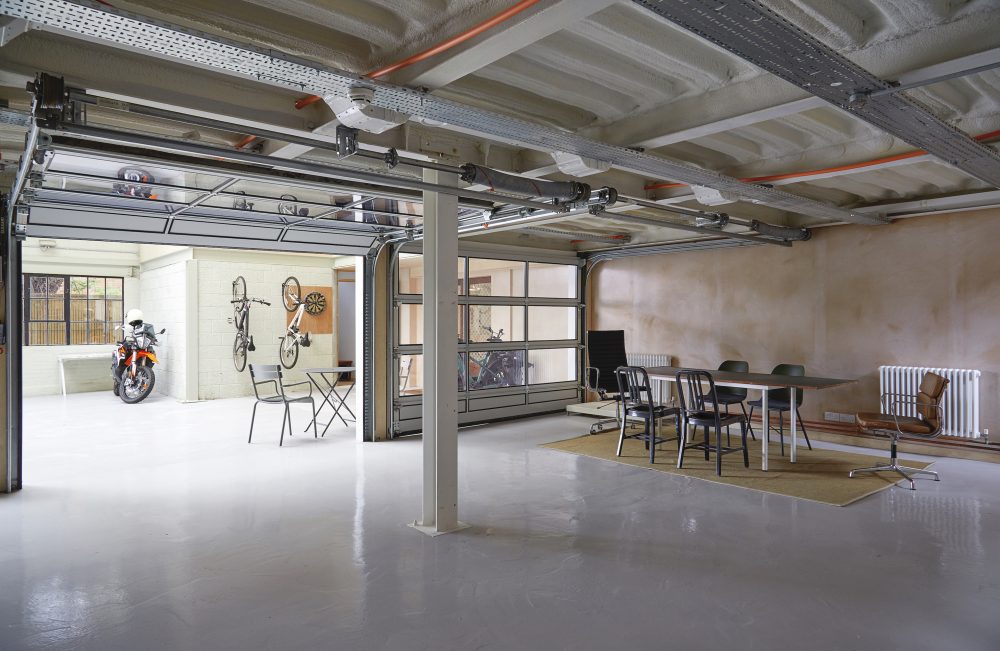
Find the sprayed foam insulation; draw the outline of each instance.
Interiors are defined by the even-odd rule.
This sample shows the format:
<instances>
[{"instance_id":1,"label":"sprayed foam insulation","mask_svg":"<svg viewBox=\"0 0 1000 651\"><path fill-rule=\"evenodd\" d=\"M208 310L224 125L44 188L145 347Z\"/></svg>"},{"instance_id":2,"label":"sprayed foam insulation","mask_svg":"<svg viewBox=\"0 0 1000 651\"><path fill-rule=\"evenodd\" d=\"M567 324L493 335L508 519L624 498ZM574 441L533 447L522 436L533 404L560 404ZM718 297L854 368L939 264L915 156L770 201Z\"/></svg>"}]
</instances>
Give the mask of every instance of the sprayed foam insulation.
<instances>
[{"instance_id":1,"label":"sprayed foam insulation","mask_svg":"<svg viewBox=\"0 0 1000 651\"><path fill-rule=\"evenodd\" d=\"M736 105L747 112L806 97L801 91L625 0L583 19L568 22L563 29L479 69L435 92L450 98L573 131L613 143L628 145L724 117ZM241 0L180 0L169 3L135 0L113 3L117 8L315 61L320 64L362 73L409 56L460 32L512 5L511 0ZM906 0L766 0L765 4L877 75L890 79L915 69L1000 46L1000 13L996 0L910 2ZM660 147L652 151L736 176L762 176L858 162L908 151L909 146L833 108L814 109ZM783 190L844 206L936 196L983 189L983 184L942 163L920 163L784 185ZM21 75L30 74L32 47L46 52L45 69L58 73L59 56L70 62L83 47L94 56L86 81L111 86L132 78L139 94L152 91L160 76L178 78L170 64L150 60L140 76L135 75L137 55L96 48L49 34L31 33L18 38L3 49L10 64L0 65ZM911 90L914 97L947 121L972 134L1000 129L1000 69ZM253 89L264 117L308 124L319 116L318 109L297 113L286 105L294 94L273 89ZM237 95L236 82L191 72L190 95ZM632 233L637 242L662 230L615 223L609 229L585 216L556 227ZM784 223L789 215L766 207L737 203L728 208L733 214ZM3 130L0 141L6 159L20 147L20 132ZM208 142L226 141L226 134L206 132L197 135ZM95 114L92 118L127 127L126 120ZM158 132L165 125L132 125L136 130ZM687 192L682 190L656 191L656 199ZM615 170L608 177L617 181L623 173ZM600 186L601 174L587 180ZM639 188L647 179L634 179Z\"/></svg>"}]
</instances>

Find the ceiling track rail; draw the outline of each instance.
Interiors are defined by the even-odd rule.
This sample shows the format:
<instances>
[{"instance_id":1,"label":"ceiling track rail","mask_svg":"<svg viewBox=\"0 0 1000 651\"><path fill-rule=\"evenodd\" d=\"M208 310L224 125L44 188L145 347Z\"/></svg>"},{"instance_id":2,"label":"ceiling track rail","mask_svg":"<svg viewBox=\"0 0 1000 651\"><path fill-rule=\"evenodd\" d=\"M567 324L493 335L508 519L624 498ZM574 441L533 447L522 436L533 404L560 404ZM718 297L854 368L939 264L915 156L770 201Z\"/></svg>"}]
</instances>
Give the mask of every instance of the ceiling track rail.
<instances>
[{"instance_id":1,"label":"ceiling track rail","mask_svg":"<svg viewBox=\"0 0 1000 651\"><path fill-rule=\"evenodd\" d=\"M762 185L743 182L735 178L670 159L585 138L566 131L450 101L428 93L321 66L274 51L253 48L104 6L99 9L62 0L0 0L0 14L29 21L33 27L104 45L126 49L263 84L319 95L348 96L351 87L367 87L374 92L373 104L407 114L413 121L544 152L562 151L611 163L620 169L655 178L706 186L738 195L741 199L819 218L865 224L886 223L879 215L865 215Z\"/></svg>"},{"instance_id":2,"label":"ceiling track rail","mask_svg":"<svg viewBox=\"0 0 1000 651\"><path fill-rule=\"evenodd\" d=\"M893 84L870 73L790 22L757 0L632 0L637 4L747 61L848 112L860 119L892 135L993 186L1000 187L1000 154L935 116L930 110L903 92L894 92Z\"/></svg>"},{"instance_id":3,"label":"ceiling track rail","mask_svg":"<svg viewBox=\"0 0 1000 651\"><path fill-rule=\"evenodd\" d=\"M747 247L761 245L763 241L756 242L736 239L719 238L718 239L691 241L646 245L601 251L590 252L579 254L589 263L595 263L632 257L685 252Z\"/></svg>"},{"instance_id":4,"label":"ceiling track rail","mask_svg":"<svg viewBox=\"0 0 1000 651\"><path fill-rule=\"evenodd\" d=\"M242 162L223 160L219 157L203 158L176 152L162 151L152 156L149 149L114 142L91 140L64 135L54 132L51 141L58 152L117 161L123 164L143 164L154 167L163 166L185 172L214 174L221 177L236 176L242 179L277 185L292 186L332 193L355 194L376 198L391 199L407 202L422 203L421 192L364 183L350 184L331 177L296 171L275 169L269 166L249 165ZM495 202L460 199L459 205L470 210L491 210ZM274 197L269 197L247 194L243 197L264 201L275 201ZM167 184L154 184L145 185L172 188ZM349 204L340 208L349 210L354 207ZM77 176L86 177L78 172Z\"/></svg>"},{"instance_id":5,"label":"ceiling track rail","mask_svg":"<svg viewBox=\"0 0 1000 651\"><path fill-rule=\"evenodd\" d=\"M425 182L412 179L365 171L359 169L294 159L283 159L232 149L226 149L197 143L79 124L63 123L58 128L57 132L114 143L124 143L139 147L172 152L181 152L201 157L218 158L247 163L261 167L287 170L392 188L401 188L423 192L428 191L451 195L461 198L515 205L536 209L552 209L551 205L539 202Z\"/></svg>"}]
</instances>

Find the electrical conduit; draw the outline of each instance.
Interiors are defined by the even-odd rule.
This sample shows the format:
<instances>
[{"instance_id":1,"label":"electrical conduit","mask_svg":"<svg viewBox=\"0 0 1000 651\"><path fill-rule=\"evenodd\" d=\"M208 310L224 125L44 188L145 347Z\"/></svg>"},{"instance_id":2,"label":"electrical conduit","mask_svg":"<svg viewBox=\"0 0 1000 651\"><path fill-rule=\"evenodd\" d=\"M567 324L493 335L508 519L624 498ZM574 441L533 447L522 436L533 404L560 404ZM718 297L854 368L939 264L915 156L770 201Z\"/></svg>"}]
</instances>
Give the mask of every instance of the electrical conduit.
<instances>
[{"instance_id":1,"label":"electrical conduit","mask_svg":"<svg viewBox=\"0 0 1000 651\"><path fill-rule=\"evenodd\" d=\"M750 183L764 183L772 181L803 178L831 173L854 170L862 170L868 167L919 157L928 154L923 149L910 152L846 165L844 165L792 173L743 178L739 180ZM664 182L645 185L643 190L649 190L688 187L683 183L670 183ZM985 142L1000 138L1000 129L975 136L974 139L980 142Z\"/></svg>"},{"instance_id":2,"label":"electrical conduit","mask_svg":"<svg viewBox=\"0 0 1000 651\"><path fill-rule=\"evenodd\" d=\"M459 34L437 44L423 51L397 62L369 72L364 76L373 79L378 79L391 73L442 53L502 23L538 3L541 0L521 0L509 8ZM299 99L294 103L297 110L322 100L322 96L310 95Z\"/></svg>"}]
</instances>

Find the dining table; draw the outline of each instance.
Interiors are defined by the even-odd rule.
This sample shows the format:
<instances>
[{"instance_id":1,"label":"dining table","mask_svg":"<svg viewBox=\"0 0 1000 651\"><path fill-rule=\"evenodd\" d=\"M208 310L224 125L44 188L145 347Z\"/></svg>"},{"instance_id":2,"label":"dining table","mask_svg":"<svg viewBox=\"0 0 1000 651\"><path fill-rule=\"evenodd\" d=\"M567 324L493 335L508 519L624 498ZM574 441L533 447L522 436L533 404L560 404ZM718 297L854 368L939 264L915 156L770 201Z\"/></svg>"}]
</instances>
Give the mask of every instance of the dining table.
<instances>
[{"instance_id":1,"label":"dining table","mask_svg":"<svg viewBox=\"0 0 1000 651\"><path fill-rule=\"evenodd\" d=\"M762 470L768 471L769 449L769 422L768 389L790 389L790 404L794 406L797 401L797 391L817 391L846 385L858 381L854 379L844 379L804 376L792 376L767 373L737 372L669 366L647 367L647 373L651 382L661 381L676 382L678 371L695 370L710 373L716 386L721 386L761 391L762 423L763 434L761 438L762 450ZM790 462L795 463L797 459L797 409L791 408L790 412L791 443Z\"/></svg>"}]
</instances>

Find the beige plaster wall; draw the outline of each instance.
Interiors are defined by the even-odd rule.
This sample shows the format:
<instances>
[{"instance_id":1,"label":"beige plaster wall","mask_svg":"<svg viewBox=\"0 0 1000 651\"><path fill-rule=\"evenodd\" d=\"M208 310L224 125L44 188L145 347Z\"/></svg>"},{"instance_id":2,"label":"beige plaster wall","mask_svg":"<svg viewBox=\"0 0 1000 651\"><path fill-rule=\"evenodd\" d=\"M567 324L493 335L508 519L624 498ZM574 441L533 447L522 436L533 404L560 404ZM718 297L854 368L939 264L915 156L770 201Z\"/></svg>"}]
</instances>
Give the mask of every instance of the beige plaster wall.
<instances>
[{"instance_id":1,"label":"beige plaster wall","mask_svg":"<svg viewBox=\"0 0 1000 651\"><path fill-rule=\"evenodd\" d=\"M677 355L681 366L714 367L726 359L747 359L752 370L766 372L776 363L803 363L810 375L860 379L847 387L807 394L802 415L807 420L820 420L824 411L851 412L878 408L878 366L885 364L920 365L978 369L982 371L982 425L991 429L991 438L1000 437L1000 401L997 394L1000 369L1000 209L906 219L883 227L844 226L816 230L813 239L788 249L774 246L662 255L602 263L592 274L591 328L625 330L627 346L667 350Z\"/></svg>"}]
</instances>

